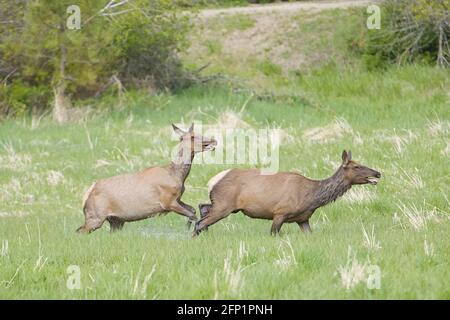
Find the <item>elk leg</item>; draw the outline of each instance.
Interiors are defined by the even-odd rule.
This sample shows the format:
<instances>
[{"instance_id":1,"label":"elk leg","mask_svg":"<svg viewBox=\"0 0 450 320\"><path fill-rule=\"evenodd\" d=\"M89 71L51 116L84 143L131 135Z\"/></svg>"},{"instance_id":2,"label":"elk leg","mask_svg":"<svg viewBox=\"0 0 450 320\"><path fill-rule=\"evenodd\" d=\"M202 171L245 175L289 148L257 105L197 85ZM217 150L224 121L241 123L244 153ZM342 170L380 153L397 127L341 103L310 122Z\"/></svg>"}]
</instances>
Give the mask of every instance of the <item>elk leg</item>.
<instances>
[{"instance_id":1,"label":"elk leg","mask_svg":"<svg viewBox=\"0 0 450 320\"><path fill-rule=\"evenodd\" d=\"M196 209L191 206L185 203L179 199L178 198L178 203L186 209L190 211L194 214L194 217L196 214ZM188 230L189 230L193 221L191 218L188 218L187 225Z\"/></svg>"},{"instance_id":2,"label":"elk leg","mask_svg":"<svg viewBox=\"0 0 450 320\"><path fill-rule=\"evenodd\" d=\"M100 228L103 224L105 220L106 219L94 218L86 218L85 224L77 229L77 232L80 233L90 233Z\"/></svg>"},{"instance_id":3,"label":"elk leg","mask_svg":"<svg viewBox=\"0 0 450 320\"><path fill-rule=\"evenodd\" d=\"M171 204L169 208L170 210L185 216L189 218L190 221L196 221L197 219L196 215L190 210L186 208L180 203L177 201L175 201L175 202Z\"/></svg>"},{"instance_id":4,"label":"elk leg","mask_svg":"<svg viewBox=\"0 0 450 320\"><path fill-rule=\"evenodd\" d=\"M84 211L85 217L85 221L84 225L83 225L76 230L76 232L81 233L90 233L94 231L102 226L107 216L107 214L97 214L97 212L104 212L103 210L97 211L91 199L89 199L86 203Z\"/></svg>"},{"instance_id":5,"label":"elk leg","mask_svg":"<svg viewBox=\"0 0 450 320\"><path fill-rule=\"evenodd\" d=\"M180 200L178 200L178 203L182 206L190 211L191 211L195 216L196 212L195 208L185 203Z\"/></svg>"},{"instance_id":6,"label":"elk leg","mask_svg":"<svg viewBox=\"0 0 450 320\"><path fill-rule=\"evenodd\" d=\"M83 209L85 217L85 224L77 229L77 232L82 233L90 233L100 228L110 213L108 207L108 202L101 198L95 198L91 196L87 200Z\"/></svg>"},{"instance_id":7,"label":"elk leg","mask_svg":"<svg viewBox=\"0 0 450 320\"><path fill-rule=\"evenodd\" d=\"M121 230L123 227L125 222L119 218L114 216L111 216L107 218L107 219L110 225L110 232L113 232Z\"/></svg>"},{"instance_id":8,"label":"elk leg","mask_svg":"<svg viewBox=\"0 0 450 320\"><path fill-rule=\"evenodd\" d=\"M202 218L206 216L210 211L212 207L212 204L199 204L199 210L201 219Z\"/></svg>"},{"instance_id":9,"label":"elk leg","mask_svg":"<svg viewBox=\"0 0 450 320\"><path fill-rule=\"evenodd\" d=\"M200 217L203 218L209 213L212 207L212 204L199 204L199 207ZM202 230L207 231L208 229L208 227L206 227Z\"/></svg>"},{"instance_id":10,"label":"elk leg","mask_svg":"<svg viewBox=\"0 0 450 320\"><path fill-rule=\"evenodd\" d=\"M309 220L302 222L297 222L297 223L302 231L305 233L311 233L312 231L310 227Z\"/></svg>"},{"instance_id":11,"label":"elk leg","mask_svg":"<svg viewBox=\"0 0 450 320\"><path fill-rule=\"evenodd\" d=\"M213 206L209 212L196 223L193 236L196 236L201 232L206 229L211 225L217 222L226 217L232 213L230 209L225 207L225 208L218 209L218 208Z\"/></svg>"},{"instance_id":12,"label":"elk leg","mask_svg":"<svg viewBox=\"0 0 450 320\"><path fill-rule=\"evenodd\" d=\"M284 216L280 215L274 217L271 229L271 235L275 235L279 234L281 228L283 223L284 223Z\"/></svg>"}]
</instances>

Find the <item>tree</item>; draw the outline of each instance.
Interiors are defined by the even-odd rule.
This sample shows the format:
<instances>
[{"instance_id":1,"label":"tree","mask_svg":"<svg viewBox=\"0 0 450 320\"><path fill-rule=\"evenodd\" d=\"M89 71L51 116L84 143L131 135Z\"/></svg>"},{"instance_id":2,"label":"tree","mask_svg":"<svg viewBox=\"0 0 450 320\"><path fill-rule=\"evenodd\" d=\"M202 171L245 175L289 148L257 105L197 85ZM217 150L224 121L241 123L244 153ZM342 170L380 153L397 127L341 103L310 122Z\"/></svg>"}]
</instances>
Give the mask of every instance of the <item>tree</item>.
<instances>
[{"instance_id":1,"label":"tree","mask_svg":"<svg viewBox=\"0 0 450 320\"><path fill-rule=\"evenodd\" d=\"M364 55L369 65L379 65L388 62L400 64L422 61L434 63L441 67L450 67L450 0L387 0L382 3L381 20L381 30L366 30L362 38L355 42Z\"/></svg>"},{"instance_id":2,"label":"tree","mask_svg":"<svg viewBox=\"0 0 450 320\"><path fill-rule=\"evenodd\" d=\"M179 44L183 42L186 28L187 17L180 16L169 0L155 0L151 1L137 0L113 0L106 2L83 0L77 1L81 17L81 29L71 29L67 27L67 20L71 21L73 12L66 10L73 5L73 0L19 0L13 3L7 0L0 0L2 8L14 9L11 16L14 23L0 23L0 56L3 60L0 66L0 76L5 78L8 72L14 70L14 76L7 80L8 87L5 94L7 103L12 104L11 91L17 87L44 88L47 97L53 96L54 105L53 112L55 119L60 122L69 120L71 107L70 96L81 98L92 96L102 90L112 77L122 76L128 85L136 85L135 79L152 78L157 86L164 87L172 81L181 67L176 54ZM41 100L35 99L28 94L18 98L24 104L33 104Z\"/></svg>"}]
</instances>

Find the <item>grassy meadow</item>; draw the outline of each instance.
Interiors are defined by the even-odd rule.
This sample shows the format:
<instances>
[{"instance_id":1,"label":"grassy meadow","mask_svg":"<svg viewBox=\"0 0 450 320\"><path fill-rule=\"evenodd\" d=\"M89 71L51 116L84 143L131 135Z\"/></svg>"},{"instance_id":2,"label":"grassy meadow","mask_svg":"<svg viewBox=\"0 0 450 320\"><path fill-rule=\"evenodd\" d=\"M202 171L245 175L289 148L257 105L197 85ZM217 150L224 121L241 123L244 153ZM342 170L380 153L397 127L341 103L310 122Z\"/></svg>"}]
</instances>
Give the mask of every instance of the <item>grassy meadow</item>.
<instances>
[{"instance_id":1,"label":"grassy meadow","mask_svg":"<svg viewBox=\"0 0 450 320\"><path fill-rule=\"evenodd\" d=\"M450 79L448 71L429 66L393 67L385 71L367 72L355 61L344 65L327 61L322 66L301 74L285 73L280 69L267 67L266 77L260 76L261 64L256 59L251 71L244 73L259 88L268 88L274 92L302 94L302 99L275 98L260 99L246 91L237 91L227 85L211 85L195 87L173 94L150 95L129 92L121 109L112 108L116 101L80 120L66 125L57 125L48 116L1 120L0 128L0 299L44 298L61 299L317 299L450 299L450 103ZM184 218L172 212L164 216L127 224L121 232L110 234L108 224L90 235L79 235L74 232L85 220L80 206L84 191L97 179L170 162L170 150L178 143L171 136L171 122L191 124L191 120L222 128L281 128L283 133L280 145L280 171L296 171L316 180L328 177L339 167L342 149L351 149L354 159L381 172L383 176L377 186L355 186L341 199L316 211L311 220L312 234L303 234L296 224L285 224L279 237L269 236L271 222L251 219L239 213L221 221L193 240ZM206 184L210 177L231 166L195 163L187 180L183 200L195 207L208 199ZM67 289L70 265L80 266L81 289ZM366 284L373 265L380 269L380 288L369 288ZM186 64L198 65L189 51L186 55ZM252 23L240 23L241 29L252 28ZM312 21L308 32L314 32L316 24ZM272 73L278 82L268 83ZM223 65L212 65L220 70Z\"/></svg>"}]
</instances>

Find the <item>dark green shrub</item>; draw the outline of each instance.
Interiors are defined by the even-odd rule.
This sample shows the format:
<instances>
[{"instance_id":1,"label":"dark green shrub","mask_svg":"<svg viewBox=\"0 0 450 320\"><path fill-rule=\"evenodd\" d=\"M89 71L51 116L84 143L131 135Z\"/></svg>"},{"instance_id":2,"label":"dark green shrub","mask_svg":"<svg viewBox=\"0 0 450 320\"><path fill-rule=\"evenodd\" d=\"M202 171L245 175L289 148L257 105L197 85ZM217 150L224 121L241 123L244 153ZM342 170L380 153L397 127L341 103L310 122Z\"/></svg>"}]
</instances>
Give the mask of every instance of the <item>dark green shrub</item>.
<instances>
[{"instance_id":1,"label":"dark green shrub","mask_svg":"<svg viewBox=\"0 0 450 320\"><path fill-rule=\"evenodd\" d=\"M450 48L449 44L450 36L450 1L446 0L387 0L381 4L381 29L364 30L360 37L352 41L352 47L361 53L366 64L370 68L381 67L390 63L401 64L415 62L434 63L442 67L450 67Z\"/></svg>"},{"instance_id":2,"label":"dark green shrub","mask_svg":"<svg viewBox=\"0 0 450 320\"><path fill-rule=\"evenodd\" d=\"M131 83L135 85L146 82L158 89L176 89L185 85L184 71L176 53L187 44L185 36L188 25L188 20L186 16L177 15L170 1L158 1L150 7L142 6L141 11L136 11L119 17L115 24L117 28L112 45L119 49L120 53L117 60L119 76L125 83ZM148 18L154 11L165 12L152 18L151 25ZM142 0L142 4L147 3Z\"/></svg>"},{"instance_id":3,"label":"dark green shrub","mask_svg":"<svg viewBox=\"0 0 450 320\"><path fill-rule=\"evenodd\" d=\"M155 90L177 88L184 85L184 71L177 55L178 50L186 43L185 37L188 26L188 17L179 13L180 9L173 4L172 0L138 0L125 2L119 7L105 9L106 1L79 0L74 3L81 8L81 30L71 30L66 27L68 15L67 8L74 4L72 0L55 1L51 0L30 1L24 0L0 0L0 82L3 87L0 91L0 113L5 114L19 114L48 107L53 99L54 88L64 95L77 99L82 99L94 96L106 90L112 78L119 79L125 87L152 86Z\"/></svg>"}]
</instances>

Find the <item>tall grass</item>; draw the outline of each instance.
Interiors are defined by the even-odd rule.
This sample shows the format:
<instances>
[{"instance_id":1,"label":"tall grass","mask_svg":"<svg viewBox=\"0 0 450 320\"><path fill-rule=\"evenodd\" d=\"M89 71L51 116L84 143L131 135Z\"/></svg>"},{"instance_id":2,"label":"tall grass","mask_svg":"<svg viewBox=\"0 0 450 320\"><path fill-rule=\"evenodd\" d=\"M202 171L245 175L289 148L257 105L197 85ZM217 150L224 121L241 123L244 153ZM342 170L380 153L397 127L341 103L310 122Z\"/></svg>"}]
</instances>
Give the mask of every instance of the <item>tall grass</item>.
<instances>
[{"instance_id":1,"label":"tall grass","mask_svg":"<svg viewBox=\"0 0 450 320\"><path fill-rule=\"evenodd\" d=\"M235 94L225 88L194 88L175 96L167 95L152 97L137 95L130 99L127 108L112 114L95 115L85 122L59 126L44 117L38 124L30 119L4 120L0 126L0 297L8 299L33 298L125 298L136 299L197 298L365 298L433 298L448 299L450 278L449 164L448 153L441 152L448 146L449 136L448 74L431 67L410 66L382 73L346 72L338 74L332 67L306 76L297 84L318 106L295 103L288 105L271 101L259 101L244 94ZM235 214L211 227L195 240L186 228L184 218L174 213L158 218L126 224L122 232L110 234L107 225L88 236L76 235L74 230L82 224L81 197L88 186L96 179L169 162L169 151L177 142L170 139L170 122L199 120L209 124L219 124L227 112L233 112L233 117L253 128L280 127L292 138L283 141L280 151L280 170L299 171L309 177L318 179L330 176L339 164L342 149L351 149L355 159L382 172L383 176L378 186L354 186L355 193L317 211L312 218L313 234L303 235L297 225L284 225L279 239L269 236L270 223ZM206 183L211 176L230 166L195 164L187 181L184 201L193 205L207 200ZM377 265L381 272L381 289L369 289L363 281L353 281L357 267ZM69 290L66 285L69 265L79 265L81 272L81 290ZM324 138L309 139L311 130L318 132L333 131ZM345 130L335 134L335 123L345 123ZM400 153L392 141L397 139L404 141ZM423 226L416 223L426 219Z\"/></svg>"}]
</instances>

